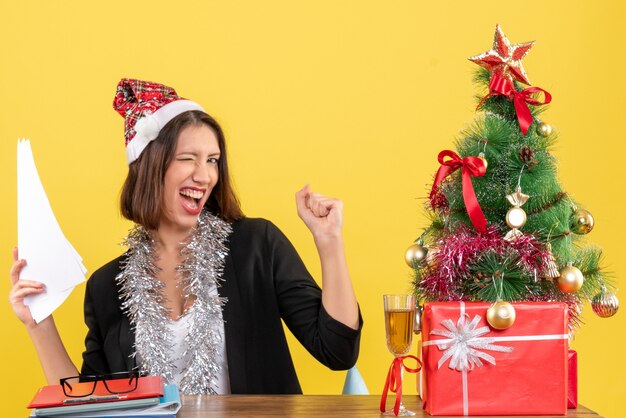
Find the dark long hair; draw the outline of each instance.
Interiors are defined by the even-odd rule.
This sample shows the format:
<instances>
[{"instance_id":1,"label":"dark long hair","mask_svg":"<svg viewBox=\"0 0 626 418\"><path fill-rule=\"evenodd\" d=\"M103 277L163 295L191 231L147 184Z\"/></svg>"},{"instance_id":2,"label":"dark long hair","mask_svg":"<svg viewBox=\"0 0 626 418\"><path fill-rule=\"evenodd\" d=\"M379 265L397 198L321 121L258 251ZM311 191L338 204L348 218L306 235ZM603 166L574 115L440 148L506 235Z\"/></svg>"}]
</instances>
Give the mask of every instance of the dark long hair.
<instances>
[{"instance_id":1,"label":"dark long hair","mask_svg":"<svg viewBox=\"0 0 626 418\"><path fill-rule=\"evenodd\" d=\"M222 129L215 119L203 111L192 110L184 112L171 120L162 128L155 140L151 141L143 151L137 160L130 164L128 174L123 186L120 199L121 213L124 217L150 230L157 229L162 213L162 200L165 174L173 158L180 132L188 126L205 124L213 130L217 138L221 154L218 165L219 178L204 206L212 213L227 222L232 222L244 217L239 201L234 192L229 173L225 139Z\"/></svg>"}]
</instances>

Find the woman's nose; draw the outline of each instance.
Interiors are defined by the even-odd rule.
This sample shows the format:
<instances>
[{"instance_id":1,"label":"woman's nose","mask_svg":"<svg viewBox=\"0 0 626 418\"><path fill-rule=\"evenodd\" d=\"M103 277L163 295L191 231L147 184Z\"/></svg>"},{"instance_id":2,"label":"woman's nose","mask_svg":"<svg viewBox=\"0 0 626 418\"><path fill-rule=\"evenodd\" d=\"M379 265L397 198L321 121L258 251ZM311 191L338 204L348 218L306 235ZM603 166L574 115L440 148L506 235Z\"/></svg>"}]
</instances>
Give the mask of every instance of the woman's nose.
<instances>
[{"instance_id":1,"label":"woman's nose","mask_svg":"<svg viewBox=\"0 0 626 418\"><path fill-rule=\"evenodd\" d=\"M202 183L208 183L211 181L213 172L214 170L213 166L207 163L201 163L196 166L192 177L195 182Z\"/></svg>"}]
</instances>

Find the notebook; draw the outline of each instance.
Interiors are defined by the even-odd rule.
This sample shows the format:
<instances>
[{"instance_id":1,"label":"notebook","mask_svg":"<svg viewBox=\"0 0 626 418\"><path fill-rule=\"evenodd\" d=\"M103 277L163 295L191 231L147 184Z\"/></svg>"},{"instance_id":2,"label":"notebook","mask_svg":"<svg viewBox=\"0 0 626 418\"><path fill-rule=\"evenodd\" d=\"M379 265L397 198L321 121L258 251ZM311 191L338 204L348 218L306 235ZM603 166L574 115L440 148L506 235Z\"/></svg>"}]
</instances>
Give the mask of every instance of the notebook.
<instances>
[{"instance_id":1,"label":"notebook","mask_svg":"<svg viewBox=\"0 0 626 418\"><path fill-rule=\"evenodd\" d=\"M182 405L178 388L175 384L165 385L163 396L159 398L151 398L126 401L86 404L60 407L56 407L36 409L31 412L30 418L43 417L87 418L115 417L140 418L148 417L155 418L175 418L176 413L181 409ZM153 404L145 405L132 404L135 402L142 402L147 401L153 402Z\"/></svg>"},{"instance_id":2,"label":"notebook","mask_svg":"<svg viewBox=\"0 0 626 418\"><path fill-rule=\"evenodd\" d=\"M162 377L158 376L147 376L143 377L139 377L137 387L134 391L117 395L111 395L105 387L102 381L97 382L95 391L90 397L80 398L75 398L67 397L64 393L61 385L51 385L41 388L27 407L32 408L66 407L94 403L106 403L148 398L158 398L163 396L164 385ZM94 396L103 398L100 400L94 400Z\"/></svg>"},{"instance_id":3,"label":"notebook","mask_svg":"<svg viewBox=\"0 0 626 418\"><path fill-rule=\"evenodd\" d=\"M156 397L152 398L136 399L131 400L111 402L103 402L87 403L63 406L40 408L36 408L31 416L43 417L62 416L66 417L71 414L88 413L92 413L96 411L102 411L106 412L108 416L111 411L125 410L139 408L143 408L159 404L160 398Z\"/></svg>"}]
</instances>

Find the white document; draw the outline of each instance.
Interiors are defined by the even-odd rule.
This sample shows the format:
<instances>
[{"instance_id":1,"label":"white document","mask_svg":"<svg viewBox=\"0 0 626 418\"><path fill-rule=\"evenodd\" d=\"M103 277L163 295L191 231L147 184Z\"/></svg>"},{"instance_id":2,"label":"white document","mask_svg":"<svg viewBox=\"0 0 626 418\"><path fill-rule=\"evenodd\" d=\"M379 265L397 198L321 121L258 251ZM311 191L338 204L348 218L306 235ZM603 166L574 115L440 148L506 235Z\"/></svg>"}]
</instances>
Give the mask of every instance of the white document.
<instances>
[{"instance_id":1,"label":"white document","mask_svg":"<svg viewBox=\"0 0 626 418\"><path fill-rule=\"evenodd\" d=\"M63 234L57 222L37 172L29 140L18 140L17 155L18 201L18 245L19 257L26 260L26 265L22 270L19 278L43 282L46 287L46 293L25 297L25 304L29 306L34 320L39 323L63 303L76 285L85 281L86 270L79 255Z\"/></svg>"}]
</instances>

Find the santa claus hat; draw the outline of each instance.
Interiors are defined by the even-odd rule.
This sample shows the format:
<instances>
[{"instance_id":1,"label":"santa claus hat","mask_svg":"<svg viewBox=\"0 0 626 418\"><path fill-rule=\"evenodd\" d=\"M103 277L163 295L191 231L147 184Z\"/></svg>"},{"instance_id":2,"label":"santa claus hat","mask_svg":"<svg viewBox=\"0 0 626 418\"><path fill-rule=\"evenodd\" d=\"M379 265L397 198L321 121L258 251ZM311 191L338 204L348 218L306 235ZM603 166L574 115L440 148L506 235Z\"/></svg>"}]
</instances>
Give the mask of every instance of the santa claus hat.
<instances>
[{"instance_id":1,"label":"santa claus hat","mask_svg":"<svg viewBox=\"0 0 626 418\"><path fill-rule=\"evenodd\" d=\"M128 164L136 160L148 144L157 137L161 129L172 119L182 113L192 110L204 110L201 106L194 102L178 96L174 89L161 84L133 79L124 78L118 83L113 106L118 113L125 118L125 139Z\"/></svg>"}]
</instances>

